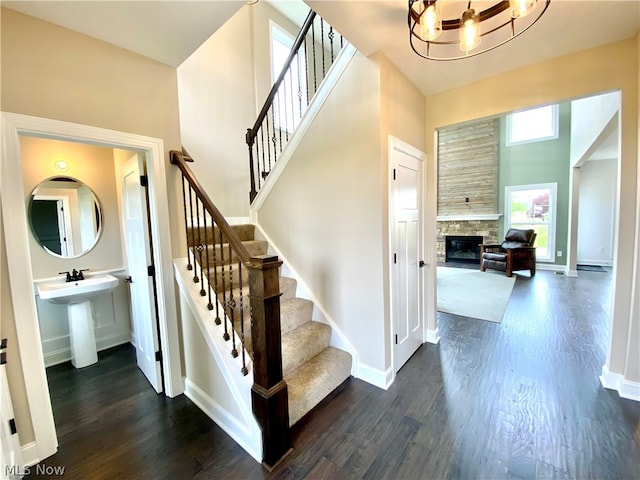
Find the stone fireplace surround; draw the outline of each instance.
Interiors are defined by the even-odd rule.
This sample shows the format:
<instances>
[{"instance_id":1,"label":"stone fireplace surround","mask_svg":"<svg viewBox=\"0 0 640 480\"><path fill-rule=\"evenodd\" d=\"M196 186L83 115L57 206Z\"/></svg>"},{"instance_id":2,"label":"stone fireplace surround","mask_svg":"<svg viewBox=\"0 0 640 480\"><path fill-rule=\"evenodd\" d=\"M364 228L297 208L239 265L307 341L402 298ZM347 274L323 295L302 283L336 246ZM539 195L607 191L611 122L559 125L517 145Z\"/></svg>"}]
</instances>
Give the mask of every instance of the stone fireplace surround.
<instances>
[{"instance_id":1,"label":"stone fireplace surround","mask_svg":"<svg viewBox=\"0 0 640 480\"><path fill-rule=\"evenodd\" d=\"M445 238L447 235L468 236L479 236L483 237L483 243L499 243L498 236L498 226L499 214L487 214L485 215L446 215L437 217L437 228L436 251L438 264L445 264L446 257L445 244Z\"/></svg>"}]
</instances>

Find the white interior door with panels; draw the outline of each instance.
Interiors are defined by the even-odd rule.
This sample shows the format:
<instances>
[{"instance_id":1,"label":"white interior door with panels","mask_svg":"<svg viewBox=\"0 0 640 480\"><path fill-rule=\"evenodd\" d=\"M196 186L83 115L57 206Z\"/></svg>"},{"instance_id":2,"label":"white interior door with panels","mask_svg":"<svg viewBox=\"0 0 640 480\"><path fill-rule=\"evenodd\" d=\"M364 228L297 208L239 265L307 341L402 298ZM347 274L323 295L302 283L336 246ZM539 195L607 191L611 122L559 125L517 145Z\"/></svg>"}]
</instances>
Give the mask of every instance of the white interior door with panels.
<instances>
[{"instance_id":1,"label":"white interior door with panels","mask_svg":"<svg viewBox=\"0 0 640 480\"><path fill-rule=\"evenodd\" d=\"M420 346L424 339L424 321L422 313L422 260L423 249L422 240L422 174L424 153L390 136L390 163L392 169L390 179L390 245L391 309L394 347L393 352L393 365L396 373Z\"/></svg>"},{"instance_id":2,"label":"white interior door with panels","mask_svg":"<svg viewBox=\"0 0 640 480\"><path fill-rule=\"evenodd\" d=\"M145 171L141 155L135 154L124 165L121 173L122 179L123 225L125 233L128 280L130 287L133 339L136 349L137 364L157 392L161 392L163 388L162 384L161 361L155 356L159 349L158 333L155 307L153 277L149 275L148 267L152 264L149 252L150 248L146 193L141 183L141 174Z\"/></svg>"}]
</instances>

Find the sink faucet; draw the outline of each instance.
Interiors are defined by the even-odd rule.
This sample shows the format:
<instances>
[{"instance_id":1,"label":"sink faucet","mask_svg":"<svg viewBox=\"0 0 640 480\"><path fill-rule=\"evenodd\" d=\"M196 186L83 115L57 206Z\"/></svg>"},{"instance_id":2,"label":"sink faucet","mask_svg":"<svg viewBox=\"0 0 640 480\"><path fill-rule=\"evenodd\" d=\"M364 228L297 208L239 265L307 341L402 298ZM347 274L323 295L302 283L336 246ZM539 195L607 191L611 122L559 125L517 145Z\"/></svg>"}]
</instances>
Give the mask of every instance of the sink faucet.
<instances>
[{"instance_id":1,"label":"sink faucet","mask_svg":"<svg viewBox=\"0 0 640 480\"><path fill-rule=\"evenodd\" d=\"M79 270L73 269L72 272L67 271L65 272L59 272L59 274L66 274L66 282L68 282L84 280L84 276L83 272L88 270L90 269L81 269Z\"/></svg>"}]
</instances>

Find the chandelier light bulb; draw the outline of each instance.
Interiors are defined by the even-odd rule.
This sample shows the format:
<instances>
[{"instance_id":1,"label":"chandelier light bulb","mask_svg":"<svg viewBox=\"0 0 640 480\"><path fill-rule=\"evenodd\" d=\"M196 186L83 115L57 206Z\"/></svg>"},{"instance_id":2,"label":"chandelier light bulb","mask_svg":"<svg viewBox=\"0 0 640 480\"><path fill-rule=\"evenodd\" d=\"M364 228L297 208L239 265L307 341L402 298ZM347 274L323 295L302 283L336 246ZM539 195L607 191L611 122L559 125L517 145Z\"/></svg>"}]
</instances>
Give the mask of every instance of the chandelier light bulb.
<instances>
[{"instance_id":1,"label":"chandelier light bulb","mask_svg":"<svg viewBox=\"0 0 640 480\"><path fill-rule=\"evenodd\" d=\"M432 41L438 38L442 32L442 21L437 3L433 2L427 6L420 16L420 35L423 40Z\"/></svg>"},{"instance_id":2,"label":"chandelier light bulb","mask_svg":"<svg viewBox=\"0 0 640 480\"><path fill-rule=\"evenodd\" d=\"M510 0L510 12L512 18L522 18L526 16L534 10L536 5L536 0Z\"/></svg>"},{"instance_id":3,"label":"chandelier light bulb","mask_svg":"<svg viewBox=\"0 0 640 480\"><path fill-rule=\"evenodd\" d=\"M481 36L479 18L474 9L468 9L461 15L460 42L460 49L466 52L474 49L480 44Z\"/></svg>"}]
</instances>

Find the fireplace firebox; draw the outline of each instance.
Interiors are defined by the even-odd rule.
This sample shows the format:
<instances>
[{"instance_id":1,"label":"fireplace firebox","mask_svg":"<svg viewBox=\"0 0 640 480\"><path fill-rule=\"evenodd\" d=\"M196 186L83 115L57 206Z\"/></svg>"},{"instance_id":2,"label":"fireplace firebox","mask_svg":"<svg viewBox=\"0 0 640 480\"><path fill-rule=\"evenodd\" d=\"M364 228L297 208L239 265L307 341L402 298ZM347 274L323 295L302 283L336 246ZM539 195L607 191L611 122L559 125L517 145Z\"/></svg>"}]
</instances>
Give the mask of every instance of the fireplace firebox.
<instances>
[{"instance_id":1,"label":"fireplace firebox","mask_svg":"<svg viewBox=\"0 0 640 480\"><path fill-rule=\"evenodd\" d=\"M445 236L446 262L452 262L471 263L480 264L480 245L483 241L483 236Z\"/></svg>"}]
</instances>

